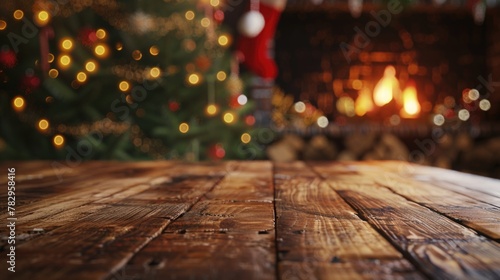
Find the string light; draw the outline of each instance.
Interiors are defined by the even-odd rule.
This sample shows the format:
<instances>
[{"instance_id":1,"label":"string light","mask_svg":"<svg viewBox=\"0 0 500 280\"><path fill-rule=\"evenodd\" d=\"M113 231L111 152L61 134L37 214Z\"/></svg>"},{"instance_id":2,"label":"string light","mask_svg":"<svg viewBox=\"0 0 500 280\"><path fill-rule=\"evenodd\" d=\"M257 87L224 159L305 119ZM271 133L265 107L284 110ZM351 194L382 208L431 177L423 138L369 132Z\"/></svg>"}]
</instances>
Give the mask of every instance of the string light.
<instances>
[{"instance_id":1,"label":"string light","mask_svg":"<svg viewBox=\"0 0 500 280\"><path fill-rule=\"evenodd\" d=\"M6 21L2 20L0 20L0 30L2 30L6 29L7 25Z\"/></svg>"},{"instance_id":2,"label":"string light","mask_svg":"<svg viewBox=\"0 0 500 280\"><path fill-rule=\"evenodd\" d=\"M57 78L59 73L57 69L50 69L48 73L49 75L49 77L53 78Z\"/></svg>"},{"instance_id":3,"label":"string light","mask_svg":"<svg viewBox=\"0 0 500 280\"><path fill-rule=\"evenodd\" d=\"M210 25L210 19L209 19L205 17L205 18L202 19L201 22L200 21L202 27L209 27Z\"/></svg>"},{"instance_id":4,"label":"string light","mask_svg":"<svg viewBox=\"0 0 500 280\"><path fill-rule=\"evenodd\" d=\"M64 39L61 43L61 47L66 50L70 50L73 46L73 42L69 39Z\"/></svg>"},{"instance_id":5,"label":"string light","mask_svg":"<svg viewBox=\"0 0 500 280\"><path fill-rule=\"evenodd\" d=\"M238 96L237 101L239 105L245 105L247 103L248 99L245 95L242 94Z\"/></svg>"},{"instance_id":6,"label":"string light","mask_svg":"<svg viewBox=\"0 0 500 280\"><path fill-rule=\"evenodd\" d=\"M15 10L17 11L14 11L13 16L16 20L21 20L24 16L24 15L23 11L19 10Z\"/></svg>"},{"instance_id":7,"label":"string light","mask_svg":"<svg viewBox=\"0 0 500 280\"><path fill-rule=\"evenodd\" d=\"M159 68L158 67L155 67L151 68L150 72L150 76L154 78L155 78L159 77L161 72Z\"/></svg>"},{"instance_id":8,"label":"string light","mask_svg":"<svg viewBox=\"0 0 500 280\"><path fill-rule=\"evenodd\" d=\"M45 131L47 130L49 126L49 122L45 119L41 119L38 123L38 127L41 131Z\"/></svg>"},{"instance_id":9,"label":"string light","mask_svg":"<svg viewBox=\"0 0 500 280\"><path fill-rule=\"evenodd\" d=\"M189 125L186 123L181 123L179 126L179 131L182 133L187 133L189 130Z\"/></svg>"},{"instance_id":10,"label":"string light","mask_svg":"<svg viewBox=\"0 0 500 280\"><path fill-rule=\"evenodd\" d=\"M71 62L71 58L67 55L62 55L59 60L60 64L62 68L67 68L67 67Z\"/></svg>"},{"instance_id":11,"label":"string light","mask_svg":"<svg viewBox=\"0 0 500 280\"><path fill-rule=\"evenodd\" d=\"M155 56L159 54L159 50L157 46L151 46L149 50L151 55Z\"/></svg>"},{"instance_id":12,"label":"string light","mask_svg":"<svg viewBox=\"0 0 500 280\"><path fill-rule=\"evenodd\" d=\"M194 12L192 11L187 11L185 14L185 18L188 20L193 20L195 16Z\"/></svg>"},{"instance_id":13,"label":"string light","mask_svg":"<svg viewBox=\"0 0 500 280\"><path fill-rule=\"evenodd\" d=\"M123 44L119 43L116 44L116 48L119 52L120 51L123 49Z\"/></svg>"},{"instance_id":14,"label":"string light","mask_svg":"<svg viewBox=\"0 0 500 280\"><path fill-rule=\"evenodd\" d=\"M60 147L64 144L64 140L65 141L63 136L59 135L55 135L53 139L53 142L56 147Z\"/></svg>"},{"instance_id":15,"label":"string light","mask_svg":"<svg viewBox=\"0 0 500 280\"><path fill-rule=\"evenodd\" d=\"M40 26L43 26L47 24L49 20L50 17L48 12L43 10L38 12L35 18L36 23Z\"/></svg>"},{"instance_id":16,"label":"string light","mask_svg":"<svg viewBox=\"0 0 500 280\"><path fill-rule=\"evenodd\" d=\"M199 83L200 79L199 75L194 73L192 74L190 74L188 78L188 82L193 85L195 85Z\"/></svg>"},{"instance_id":17,"label":"string light","mask_svg":"<svg viewBox=\"0 0 500 280\"><path fill-rule=\"evenodd\" d=\"M306 108L305 103L301 101L294 103L294 108L296 112L301 113L305 112Z\"/></svg>"},{"instance_id":18,"label":"string light","mask_svg":"<svg viewBox=\"0 0 500 280\"><path fill-rule=\"evenodd\" d=\"M223 46L227 46L229 42L229 40L228 36L224 35L220 35L222 36L219 36L218 41L219 45Z\"/></svg>"},{"instance_id":19,"label":"string light","mask_svg":"<svg viewBox=\"0 0 500 280\"><path fill-rule=\"evenodd\" d=\"M458 113L458 118L463 121L465 121L469 119L470 115L469 111L465 109L461 109Z\"/></svg>"},{"instance_id":20,"label":"string light","mask_svg":"<svg viewBox=\"0 0 500 280\"><path fill-rule=\"evenodd\" d=\"M77 80L82 83L86 81L87 77L87 75L83 72L79 72L76 77Z\"/></svg>"},{"instance_id":21,"label":"string light","mask_svg":"<svg viewBox=\"0 0 500 280\"><path fill-rule=\"evenodd\" d=\"M100 39L104 39L106 37L106 33L104 29L98 29L95 34L96 34L96 37Z\"/></svg>"},{"instance_id":22,"label":"string light","mask_svg":"<svg viewBox=\"0 0 500 280\"><path fill-rule=\"evenodd\" d=\"M123 81L119 83L119 89L124 92L128 90L129 90L130 86L130 85L127 81Z\"/></svg>"},{"instance_id":23,"label":"string light","mask_svg":"<svg viewBox=\"0 0 500 280\"><path fill-rule=\"evenodd\" d=\"M222 81L224 81L225 80L227 76L225 72L224 71L220 71L216 74L217 80Z\"/></svg>"},{"instance_id":24,"label":"string light","mask_svg":"<svg viewBox=\"0 0 500 280\"><path fill-rule=\"evenodd\" d=\"M14 98L13 101L14 110L18 111L18 112L23 110L25 106L25 102L24 98L18 96Z\"/></svg>"},{"instance_id":25,"label":"string light","mask_svg":"<svg viewBox=\"0 0 500 280\"><path fill-rule=\"evenodd\" d=\"M55 58L53 54L51 53L49 53L48 56L48 62L51 63L53 62Z\"/></svg>"},{"instance_id":26,"label":"string light","mask_svg":"<svg viewBox=\"0 0 500 280\"><path fill-rule=\"evenodd\" d=\"M85 66L85 69L89 72L94 72L96 69L96 63L93 61L88 61Z\"/></svg>"},{"instance_id":27,"label":"string light","mask_svg":"<svg viewBox=\"0 0 500 280\"><path fill-rule=\"evenodd\" d=\"M233 123L235 119L234 115L233 114L228 112L229 113L225 113L223 117L224 122L228 123L229 124Z\"/></svg>"},{"instance_id":28,"label":"string light","mask_svg":"<svg viewBox=\"0 0 500 280\"><path fill-rule=\"evenodd\" d=\"M329 123L328 119L324 116L322 116L317 119L317 125L322 128L323 128L327 127Z\"/></svg>"},{"instance_id":29,"label":"string light","mask_svg":"<svg viewBox=\"0 0 500 280\"><path fill-rule=\"evenodd\" d=\"M94 51L97 56L104 57L106 55L107 51L106 47L104 45L100 44L95 47Z\"/></svg>"},{"instance_id":30,"label":"string light","mask_svg":"<svg viewBox=\"0 0 500 280\"><path fill-rule=\"evenodd\" d=\"M434 116L433 121L435 125L440 126L444 124L445 120L444 116L442 114L438 114Z\"/></svg>"},{"instance_id":31,"label":"string light","mask_svg":"<svg viewBox=\"0 0 500 280\"><path fill-rule=\"evenodd\" d=\"M491 107L491 104L489 100L485 99L484 99L480 101L479 104L480 109L484 111L488 111Z\"/></svg>"},{"instance_id":32,"label":"string light","mask_svg":"<svg viewBox=\"0 0 500 280\"><path fill-rule=\"evenodd\" d=\"M251 135L247 133L243 133L241 136L241 138L240 138L242 143L247 144L251 141Z\"/></svg>"},{"instance_id":33,"label":"string light","mask_svg":"<svg viewBox=\"0 0 500 280\"><path fill-rule=\"evenodd\" d=\"M468 92L468 96L470 100L474 101L478 99L480 95L478 90L474 89L473 89Z\"/></svg>"},{"instance_id":34,"label":"string light","mask_svg":"<svg viewBox=\"0 0 500 280\"><path fill-rule=\"evenodd\" d=\"M220 1L218 0L210 0L210 2L211 6L216 7L220 4Z\"/></svg>"},{"instance_id":35,"label":"string light","mask_svg":"<svg viewBox=\"0 0 500 280\"><path fill-rule=\"evenodd\" d=\"M136 51L133 51L132 55L133 59L137 61L141 59L142 57L142 53L138 50L134 50Z\"/></svg>"},{"instance_id":36,"label":"string light","mask_svg":"<svg viewBox=\"0 0 500 280\"><path fill-rule=\"evenodd\" d=\"M217 106L213 104L211 104L207 106L206 111L208 115L215 115L217 112Z\"/></svg>"}]
</instances>

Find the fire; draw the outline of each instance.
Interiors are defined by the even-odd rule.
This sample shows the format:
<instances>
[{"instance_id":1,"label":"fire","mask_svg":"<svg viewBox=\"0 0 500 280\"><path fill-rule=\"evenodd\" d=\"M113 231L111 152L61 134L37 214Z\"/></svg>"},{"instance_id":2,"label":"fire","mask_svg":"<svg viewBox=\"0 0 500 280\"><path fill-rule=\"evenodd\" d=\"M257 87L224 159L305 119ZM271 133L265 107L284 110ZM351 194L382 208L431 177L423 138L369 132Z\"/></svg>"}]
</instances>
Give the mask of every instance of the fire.
<instances>
[{"instance_id":1,"label":"fire","mask_svg":"<svg viewBox=\"0 0 500 280\"><path fill-rule=\"evenodd\" d=\"M376 84L374 91L374 100L376 105L380 107L390 102L395 97L399 104L398 96L399 98L399 83L395 76L396 72L394 66L387 66L384 71L384 75L380 81Z\"/></svg>"},{"instance_id":2,"label":"fire","mask_svg":"<svg viewBox=\"0 0 500 280\"><path fill-rule=\"evenodd\" d=\"M402 111L402 116L405 117L410 118L415 117L420 113L421 107L418 100L415 85L411 84L404 90L403 95L403 99L404 105L401 111Z\"/></svg>"},{"instance_id":3,"label":"fire","mask_svg":"<svg viewBox=\"0 0 500 280\"><path fill-rule=\"evenodd\" d=\"M355 111L356 115L361 116L365 115L365 114L373 109L373 104L369 89L367 88L363 88L355 102Z\"/></svg>"}]
</instances>

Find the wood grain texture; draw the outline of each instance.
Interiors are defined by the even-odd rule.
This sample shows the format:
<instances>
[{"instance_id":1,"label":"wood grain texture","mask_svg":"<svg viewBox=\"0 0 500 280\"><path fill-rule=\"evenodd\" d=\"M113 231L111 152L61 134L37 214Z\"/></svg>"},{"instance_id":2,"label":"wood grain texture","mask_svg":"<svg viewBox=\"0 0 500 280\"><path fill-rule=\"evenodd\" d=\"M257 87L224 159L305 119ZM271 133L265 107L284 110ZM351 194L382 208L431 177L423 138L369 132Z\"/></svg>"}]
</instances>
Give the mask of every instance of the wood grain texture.
<instances>
[{"instance_id":1,"label":"wood grain texture","mask_svg":"<svg viewBox=\"0 0 500 280\"><path fill-rule=\"evenodd\" d=\"M461 173L394 161L384 162L311 162L271 163L266 161L193 163L169 161L147 162L84 162L65 168L62 181L50 162L42 161L0 163L0 167L16 167L16 215L18 219L16 226L16 273L14 277L6 270L7 234L5 225L0 231L1 260L0 265L0 279L159 279L482 279L500 279L500 204L499 181ZM6 192L0 192L0 199L6 199ZM0 218L6 220L5 210Z\"/></svg>"},{"instance_id":2,"label":"wood grain texture","mask_svg":"<svg viewBox=\"0 0 500 280\"><path fill-rule=\"evenodd\" d=\"M166 227L163 233L153 240L129 261L124 269L134 274L147 275L148 279L275 279L276 270L275 257L274 207L272 201L273 197L272 166L269 162L238 163L233 170L228 172L220 182L187 212Z\"/></svg>"},{"instance_id":3,"label":"wood grain texture","mask_svg":"<svg viewBox=\"0 0 500 280\"><path fill-rule=\"evenodd\" d=\"M281 163L276 165L275 170L276 204L277 218L278 256L281 279L373 279L382 277L385 272L375 269L377 263L405 263L405 271L402 275L409 277L413 275L416 280L422 277L411 264L405 261L400 253L365 221L359 218L354 210L325 182L314 173L309 167L302 163L289 164ZM308 174L304 178L301 174ZM334 273L335 269L341 271Z\"/></svg>"},{"instance_id":4,"label":"wood grain texture","mask_svg":"<svg viewBox=\"0 0 500 280\"><path fill-rule=\"evenodd\" d=\"M429 209L409 201L386 188L378 186L374 183L370 185L351 183L345 180L328 179L330 184L352 207L360 212L362 217L384 234L392 243L411 257L411 261L419 267L427 276L442 279L476 279L480 277L484 279L495 279L500 277L499 271L494 267L500 267L500 250L499 244L479 236L473 231ZM478 250L465 251L472 248L481 248ZM353 174L352 182L357 182ZM480 251L489 253L485 254L479 253ZM483 263L489 263L486 267ZM456 244L467 244L462 246Z\"/></svg>"},{"instance_id":5,"label":"wood grain texture","mask_svg":"<svg viewBox=\"0 0 500 280\"><path fill-rule=\"evenodd\" d=\"M75 211L69 210L70 214L65 223L59 224L57 228L40 235L17 246L17 254L31 257L19 260L17 264L18 271L15 278L22 279L29 279L35 277L39 279L67 279L68 274L73 279L96 279L105 277L115 272L138 251L162 231L168 223L177 218L187 210L219 181L219 176L205 176L184 177L168 181L153 181L145 189L119 194L108 189L123 187L123 184L115 184L106 189L97 189L99 194L108 191L111 195L93 195L93 201L83 207L78 207ZM226 169L224 165L201 168L203 174L217 174ZM57 214L55 221L52 216L45 219L45 225L59 223ZM158 169L156 172L168 175L171 171ZM77 220L70 221L71 217ZM144 179L139 176L137 180ZM0 275L7 271L3 270Z\"/></svg>"}]
</instances>

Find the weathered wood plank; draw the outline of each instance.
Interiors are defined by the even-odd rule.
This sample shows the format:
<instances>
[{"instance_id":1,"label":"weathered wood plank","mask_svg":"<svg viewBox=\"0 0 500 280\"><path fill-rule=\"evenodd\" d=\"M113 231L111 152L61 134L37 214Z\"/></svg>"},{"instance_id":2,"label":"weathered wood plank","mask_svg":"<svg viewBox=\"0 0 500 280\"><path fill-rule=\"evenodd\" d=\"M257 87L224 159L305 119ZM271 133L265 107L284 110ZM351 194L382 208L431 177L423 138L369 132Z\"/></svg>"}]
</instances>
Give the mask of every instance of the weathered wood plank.
<instances>
[{"instance_id":1,"label":"weathered wood plank","mask_svg":"<svg viewBox=\"0 0 500 280\"><path fill-rule=\"evenodd\" d=\"M343 261L333 262L292 262L288 261L280 262L279 267L280 274L278 279L287 280L304 280L327 279L351 280L364 279L371 279L375 280L384 279L405 279L410 280L425 279L422 275L415 270L414 266L404 259L394 260L364 259L359 260L351 260L347 262Z\"/></svg>"},{"instance_id":2,"label":"weathered wood plank","mask_svg":"<svg viewBox=\"0 0 500 280\"><path fill-rule=\"evenodd\" d=\"M257 162L249 163L245 162L237 166L234 170L229 172L219 184L200 201L181 217L167 226L163 233L152 241L133 257L123 269L131 274L139 274L154 275L155 279L275 279L275 244L272 173L272 165L267 162Z\"/></svg>"},{"instance_id":3,"label":"weathered wood plank","mask_svg":"<svg viewBox=\"0 0 500 280\"><path fill-rule=\"evenodd\" d=\"M413 263L428 276L443 279L493 279L500 277L500 271L495 268L500 267L500 248L499 244L479 236L473 231L429 209L407 200L384 187L377 186L374 182L370 185L355 183L358 176L352 175L350 181L342 180L328 179L329 183L339 194L343 198L368 221L386 236L390 241L411 258ZM421 247L434 249L435 254L429 255L415 250ZM476 246L481 249L465 251ZM480 253L484 251L489 253L487 255ZM447 244L455 244L451 246Z\"/></svg>"},{"instance_id":4,"label":"weathered wood plank","mask_svg":"<svg viewBox=\"0 0 500 280\"><path fill-rule=\"evenodd\" d=\"M278 257L280 262L279 271L282 279L331 279L334 274L336 279L370 279L367 275L380 276L384 274L383 269L374 269L376 262L393 263L406 263L405 273L408 277L412 274L415 279L420 279L419 274L413 266L405 261L400 253L382 236L373 229L370 224L358 217L356 212L333 190L307 166L302 163L276 163L275 171L276 205L277 217ZM302 177L303 172L311 177ZM337 269L344 270L331 274Z\"/></svg>"},{"instance_id":5,"label":"weathered wood plank","mask_svg":"<svg viewBox=\"0 0 500 280\"><path fill-rule=\"evenodd\" d=\"M74 211L71 215L78 220L72 222L68 221L54 230L19 245L16 250L19 255L30 256L18 260L16 278L21 279L40 278L49 279L67 279L68 275L73 279L96 279L105 277L116 271L138 251L162 231L170 221L175 219L181 215L187 210L221 179L217 176L196 176L192 179L185 178L150 186L138 195L133 191L130 196L122 193L115 197L104 197L94 198L94 202L85 207L77 208L84 211L91 210L91 213ZM224 164L210 168L204 167L203 173L221 174L218 171L225 170ZM59 223L48 216L45 223ZM171 197L165 193L177 193L178 197ZM0 273L0 278L4 274L5 270ZM190 193L183 196L183 192ZM207 172L209 168L213 172Z\"/></svg>"},{"instance_id":6,"label":"weathered wood plank","mask_svg":"<svg viewBox=\"0 0 500 280\"><path fill-rule=\"evenodd\" d=\"M425 206L449 217L460 223L465 225L493 239L500 240L500 208L454 192L425 183L406 179L396 175L391 175L391 178L381 179L378 174L369 174L365 173L364 176L373 178L374 182L386 187L410 200Z\"/></svg>"}]
</instances>

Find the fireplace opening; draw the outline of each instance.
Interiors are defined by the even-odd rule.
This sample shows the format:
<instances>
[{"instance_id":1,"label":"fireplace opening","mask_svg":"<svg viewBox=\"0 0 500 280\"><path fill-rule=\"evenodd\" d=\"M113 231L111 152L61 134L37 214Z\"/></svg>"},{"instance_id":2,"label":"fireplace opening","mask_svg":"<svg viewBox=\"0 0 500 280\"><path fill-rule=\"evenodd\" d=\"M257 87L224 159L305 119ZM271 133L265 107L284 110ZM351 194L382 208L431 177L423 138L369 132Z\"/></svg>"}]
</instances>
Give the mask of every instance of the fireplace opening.
<instances>
[{"instance_id":1,"label":"fireplace opening","mask_svg":"<svg viewBox=\"0 0 500 280\"><path fill-rule=\"evenodd\" d=\"M317 5L300 1L291 1L282 15L275 38L274 51L279 73L276 83L280 91L274 94L275 106L287 105L294 115L302 115L301 121L284 120L282 107L273 112L274 125L283 136L270 146L269 156L273 159L273 149L286 142L292 147L288 156L293 159L327 159L342 160L399 159L478 173L490 176L500 176L500 108L500 42L500 8L488 8L483 23L477 24L470 10L464 7L440 8L429 6L405 7L401 13L384 18L383 8L368 6L355 18L344 5L327 2Z\"/></svg>"}]
</instances>

